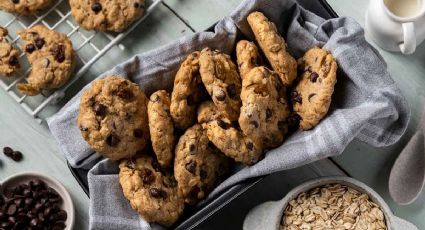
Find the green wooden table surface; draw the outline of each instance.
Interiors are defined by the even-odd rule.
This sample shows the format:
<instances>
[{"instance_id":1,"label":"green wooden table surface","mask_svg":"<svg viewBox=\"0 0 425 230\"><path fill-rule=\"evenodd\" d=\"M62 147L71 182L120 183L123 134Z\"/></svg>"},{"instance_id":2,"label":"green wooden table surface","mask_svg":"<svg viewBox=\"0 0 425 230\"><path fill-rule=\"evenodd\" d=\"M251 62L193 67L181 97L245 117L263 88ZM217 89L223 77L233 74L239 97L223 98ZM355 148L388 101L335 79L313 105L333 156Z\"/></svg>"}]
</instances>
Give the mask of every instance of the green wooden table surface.
<instances>
[{"instance_id":1,"label":"green wooden table surface","mask_svg":"<svg viewBox=\"0 0 425 230\"><path fill-rule=\"evenodd\" d=\"M421 113L424 94L425 78L425 45L421 45L413 56L405 56L395 53L391 53L378 49L388 63L388 69L410 103L412 114L412 118L407 132L401 141L392 147L384 148L374 148L354 140L341 156L333 158L336 162L346 170L349 174L371 186L383 196L397 215L413 222L421 229L425 229L425 196L422 195L418 201L408 206L399 206L393 203L389 197L387 184L389 171L396 157L413 133L418 122ZM54 176L62 182L70 192L76 208L76 224L75 229L88 229L88 208L89 200L68 169L65 160L61 154L46 126L38 124L17 105L4 91L0 89L0 147L9 146L21 151L25 154L24 160L18 164L0 155L0 181L14 173L25 171L39 171ZM122 62L134 54L147 51L175 40L183 36L204 30L221 18L229 14L242 0L166 0L160 6L126 38L121 42L127 48L123 51L115 47L97 62L93 66L85 76L82 83L89 81L118 62ZM340 16L349 16L355 18L360 24L364 25L364 15L369 0L329 0L330 4ZM247 196L252 200L256 196ZM249 199L243 196L239 199ZM77 91L78 87L71 89ZM238 212L238 207L233 208Z\"/></svg>"}]
</instances>

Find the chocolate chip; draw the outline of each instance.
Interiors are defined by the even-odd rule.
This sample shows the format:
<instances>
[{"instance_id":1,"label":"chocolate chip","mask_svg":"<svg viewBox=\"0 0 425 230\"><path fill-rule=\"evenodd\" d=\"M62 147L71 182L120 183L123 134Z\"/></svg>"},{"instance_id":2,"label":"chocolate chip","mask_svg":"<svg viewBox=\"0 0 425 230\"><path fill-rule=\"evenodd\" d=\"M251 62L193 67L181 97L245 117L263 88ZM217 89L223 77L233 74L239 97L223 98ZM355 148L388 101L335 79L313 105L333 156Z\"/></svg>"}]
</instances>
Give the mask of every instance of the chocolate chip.
<instances>
[{"instance_id":1,"label":"chocolate chip","mask_svg":"<svg viewBox=\"0 0 425 230\"><path fill-rule=\"evenodd\" d=\"M302 99L301 94L300 94L296 91L292 91L291 94L291 98L292 102L295 102L293 103L297 102L301 104L302 103Z\"/></svg>"},{"instance_id":2,"label":"chocolate chip","mask_svg":"<svg viewBox=\"0 0 425 230\"><path fill-rule=\"evenodd\" d=\"M190 172L191 174L195 175L196 171L196 167L197 165L195 161L191 160L189 162L185 164L185 166L186 170Z\"/></svg>"},{"instance_id":3,"label":"chocolate chip","mask_svg":"<svg viewBox=\"0 0 425 230\"><path fill-rule=\"evenodd\" d=\"M315 96L316 94L317 93L313 93L308 96L308 101L311 102L311 98Z\"/></svg>"},{"instance_id":4,"label":"chocolate chip","mask_svg":"<svg viewBox=\"0 0 425 230\"><path fill-rule=\"evenodd\" d=\"M135 7L133 8L139 8L140 6L141 5L137 2L135 2L133 6Z\"/></svg>"},{"instance_id":5,"label":"chocolate chip","mask_svg":"<svg viewBox=\"0 0 425 230\"><path fill-rule=\"evenodd\" d=\"M271 109L267 108L266 111L266 120L270 119L271 118L273 114Z\"/></svg>"},{"instance_id":6,"label":"chocolate chip","mask_svg":"<svg viewBox=\"0 0 425 230\"><path fill-rule=\"evenodd\" d=\"M200 180L203 181L206 179L208 174L206 173L208 172L202 169L200 171Z\"/></svg>"},{"instance_id":7,"label":"chocolate chip","mask_svg":"<svg viewBox=\"0 0 425 230\"><path fill-rule=\"evenodd\" d=\"M19 61L17 57L15 56L10 56L8 61L9 65L14 66L19 66Z\"/></svg>"},{"instance_id":8,"label":"chocolate chip","mask_svg":"<svg viewBox=\"0 0 425 230\"><path fill-rule=\"evenodd\" d=\"M287 122L285 121L280 121L279 120L278 125L279 130L285 130L287 127Z\"/></svg>"},{"instance_id":9,"label":"chocolate chip","mask_svg":"<svg viewBox=\"0 0 425 230\"><path fill-rule=\"evenodd\" d=\"M97 104L94 104L93 108L95 112L95 113L97 116L101 116L102 117L106 115L107 111L107 107L104 105L99 103L95 103Z\"/></svg>"},{"instance_id":10,"label":"chocolate chip","mask_svg":"<svg viewBox=\"0 0 425 230\"><path fill-rule=\"evenodd\" d=\"M288 124L290 128L298 128L300 120L301 120L301 118L297 113L293 113L288 117L287 121L288 119Z\"/></svg>"},{"instance_id":11,"label":"chocolate chip","mask_svg":"<svg viewBox=\"0 0 425 230\"><path fill-rule=\"evenodd\" d=\"M139 174L144 184L148 185L154 182L155 181L155 177L154 173L150 170L146 168L142 170Z\"/></svg>"},{"instance_id":12,"label":"chocolate chip","mask_svg":"<svg viewBox=\"0 0 425 230\"><path fill-rule=\"evenodd\" d=\"M188 107L189 106L193 106L195 104L194 99L192 95L189 95L186 99Z\"/></svg>"},{"instance_id":13,"label":"chocolate chip","mask_svg":"<svg viewBox=\"0 0 425 230\"><path fill-rule=\"evenodd\" d=\"M54 57L57 62L62 63L65 59L65 47L62 45L58 45L58 46L54 48L52 52Z\"/></svg>"},{"instance_id":14,"label":"chocolate chip","mask_svg":"<svg viewBox=\"0 0 425 230\"><path fill-rule=\"evenodd\" d=\"M223 129L227 129L231 126L230 125L223 121L224 120L218 119L217 121L217 125Z\"/></svg>"},{"instance_id":15,"label":"chocolate chip","mask_svg":"<svg viewBox=\"0 0 425 230\"><path fill-rule=\"evenodd\" d=\"M150 188L149 191L151 196L155 198L161 198L165 199L167 197L167 193L163 190L158 188Z\"/></svg>"},{"instance_id":16,"label":"chocolate chip","mask_svg":"<svg viewBox=\"0 0 425 230\"><path fill-rule=\"evenodd\" d=\"M133 92L128 89L122 89L117 92L117 96L123 99L123 100L127 100L128 101L134 98L134 96Z\"/></svg>"},{"instance_id":17,"label":"chocolate chip","mask_svg":"<svg viewBox=\"0 0 425 230\"><path fill-rule=\"evenodd\" d=\"M96 2L92 4L91 8L93 12L97 13L101 11L102 9L102 5L100 3Z\"/></svg>"},{"instance_id":18,"label":"chocolate chip","mask_svg":"<svg viewBox=\"0 0 425 230\"><path fill-rule=\"evenodd\" d=\"M27 53L32 54L30 53L34 52L35 48L34 44L27 44L25 50Z\"/></svg>"},{"instance_id":19,"label":"chocolate chip","mask_svg":"<svg viewBox=\"0 0 425 230\"><path fill-rule=\"evenodd\" d=\"M37 38L35 41L35 46L39 49L41 49L44 45L45 44L45 40L41 38Z\"/></svg>"},{"instance_id":20,"label":"chocolate chip","mask_svg":"<svg viewBox=\"0 0 425 230\"><path fill-rule=\"evenodd\" d=\"M11 1L15 4L17 4L21 1L19 0L13 0Z\"/></svg>"},{"instance_id":21,"label":"chocolate chip","mask_svg":"<svg viewBox=\"0 0 425 230\"><path fill-rule=\"evenodd\" d=\"M227 86L227 92L230 98L234 98L235 97L237 93L236 94L236 89L235 84L231 84Z\"/></svg>"},{"instance_id":22,"label":"chocolate chip","mask_svg":"<svg viewBox=\"0 0 425 230\"><path fill-rule=\"evenodd\" d=\"M250 123L249 121L250 125L254 126L256 128L260 127L259 126L258 122L256 121L250 121Z\"/></svg>"},{"instance_id":23,"label":"chocolate chip","mask_svg":"<svg viewBox=\"0 0 425 230\"><path fill-rule=\"evenodd\" d=\"M115 135L114 134L110 134L106 139L106 142L109 146L114 147L118 145L120 141L120 139Z\"/></svg>"},{"instance_id":24,"label":"chocolate chip","mask_svg":"<svg viewBox=\"0 0 425 230\"><path fill-rule=\"evenodd\" d=\"M217 92L215 96L215 98L219 101L224 101L226 97L226 95L224 91L221 90Z\"/></svg>"},{"instance_id":25,"label":"chocolate chip","mask_svg":"<svg viewBox=\"0 0 425 230\"><path fill-rule=\"evenodd\" d=\"M253 150L253 146L254 147L252 142L247 142L246 145L247 149L251 151Z\"/></svg>"},{"instance_id":26,"label":"chocolate chip","mask_svg":"<svg viewBox=\"0 0 425 230\"><path fill-rule=\"evenodd\" d=\"M134 129L133 132L134 137L138 138L142 138L143 136L143 130L141 129Z\"/></svg>"},{"instance_id":27,"label":"chocolate chip","mask_svg":"<svg viewBox=\"0 0 425 230\"><path fill-rule=\"evenodd\" d=\"M311 83L312 81L313 83L316 82L318 77L319 77L317 73L316 72L312 72L310 76Z\"/></svg>"},{"instance_id":28,"label":"chocolate chip","mask_svg":"<svg viewBox=\"0 0 425 230\"><path fill-rule=\"evenodd\" d=\"M19 151L15 151L12 156L11 158L15 161L18 162L22 160L23 156L23 154Z\"/></svg>"},{"instance_id":29,"label":"chocolate chip","mask_svg":"<svg viewBox=\"0 0 425 230\"><path fill-rule=\"evenodd\" d=\"M14 150L11 148L6 146L6 147L3 148L3 152L6 156L11 157L12 157Z\"/></svg>"}]
</instances>

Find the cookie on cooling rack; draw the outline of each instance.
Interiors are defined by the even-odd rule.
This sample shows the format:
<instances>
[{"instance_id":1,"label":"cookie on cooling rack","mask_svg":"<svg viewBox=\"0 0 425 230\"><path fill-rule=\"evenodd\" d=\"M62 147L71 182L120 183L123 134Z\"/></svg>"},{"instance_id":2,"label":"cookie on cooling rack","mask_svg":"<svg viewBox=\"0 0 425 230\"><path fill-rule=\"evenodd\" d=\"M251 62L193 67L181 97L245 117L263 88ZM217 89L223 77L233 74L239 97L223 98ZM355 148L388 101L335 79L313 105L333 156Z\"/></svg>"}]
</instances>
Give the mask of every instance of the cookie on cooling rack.
<instances>
[{"instance_id":1,"label":"cookie on cooling rack","mask_svg":"<svg viewBox=\"0 0 425 230\"><path fill-rule=\"evenodd\" d=\"M42 90L55 89L59 88L65 84L71 76L74 64L74 52L71 42L66 35L49 29L42 25L37 25L31 28L19 31L20 36L24 42L21 49L24 50L32 67L31 73L29 75L26 79L27 83L21 83L17 85L18 90L23 94L31 96L39 94Z\"/></svg>"},{"instance_id":2,"label":"cookie on cooling rack","mask_svg":"<svg viewBox=\"0 0 425 230\"><path fill-rule=\"evenodd\" d=\"M50 0L1 0L0 3L0 9L11 13L16 13L22 15L34 15L47 7L52 1Z\"/></svg>"},{"instance_id":3,"label":"cookie on cooling rack","mask_svg":"<svg viewBox=\"0 0 425 230\"><path fill-rule=\"evenodd\" d=\"M82 27L88 30L105 31L120 32L127 28L135 21L142 16L145 10L145 0L129 0L125 1L117 0L98 0L94 1L74 0L70 0L71 12L76 21Z\"/></svg>"},{"instance_id":4,"label":"cookie on cooling rack","mask_svg":"<svg viewBox=\"0 0 425 230\"><path fill-rule=\"evenodd\" d=\"M6 28L0 27L0 75L5 76L9 76L13 73L18 69L20 68L20 66L18 58L19 54L18 50L14 48L7 38L8 32Z\"/></svg>"}]
</instances>

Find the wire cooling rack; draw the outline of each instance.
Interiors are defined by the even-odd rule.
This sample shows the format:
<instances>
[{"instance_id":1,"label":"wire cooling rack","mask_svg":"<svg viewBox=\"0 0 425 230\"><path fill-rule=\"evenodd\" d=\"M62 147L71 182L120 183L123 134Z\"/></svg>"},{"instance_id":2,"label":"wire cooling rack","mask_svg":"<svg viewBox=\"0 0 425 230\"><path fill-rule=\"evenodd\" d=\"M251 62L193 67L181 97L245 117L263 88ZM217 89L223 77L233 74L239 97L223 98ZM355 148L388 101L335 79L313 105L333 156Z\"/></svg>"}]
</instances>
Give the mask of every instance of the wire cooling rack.
<instances>
[{"instance_id":1,"label":"wire cooling rack","mask_svg":"<svg viewBox=\"0 0 425 230\"><path fill-rule=\"evenodd\" d=\"M122 50L126 48L119 42L127 35L142 21L147 17L162 0L151 0L146 2L147 8L144 15L130 27L121 33L112 33L89 31L82 29L73 19L71 15L68 0L58 0L48 9L39 15L26 17L0 12L0 25L8 29L9 33L8 37L15 47L21 51L19 58L21 69L15 75L10 77L0 76L0 86L35 119L40 122L43 120L38 117L40 112L50 105L54 105L64 98L68 89L89 70L90 66L94 63L113 47L117 45ZM76 67L73 74L67 84L55 91L43 91L40 95L34 96L27 96L20 93L16 88L16 84L25 81L25 77L30 73L31 67L26 59L20 46L23 42L17 34L19 30L28 28L38 24L42 24L49 28L63 33L67 35L73 43L73 47L76 54Z\"/></svg>"}]
</instances>

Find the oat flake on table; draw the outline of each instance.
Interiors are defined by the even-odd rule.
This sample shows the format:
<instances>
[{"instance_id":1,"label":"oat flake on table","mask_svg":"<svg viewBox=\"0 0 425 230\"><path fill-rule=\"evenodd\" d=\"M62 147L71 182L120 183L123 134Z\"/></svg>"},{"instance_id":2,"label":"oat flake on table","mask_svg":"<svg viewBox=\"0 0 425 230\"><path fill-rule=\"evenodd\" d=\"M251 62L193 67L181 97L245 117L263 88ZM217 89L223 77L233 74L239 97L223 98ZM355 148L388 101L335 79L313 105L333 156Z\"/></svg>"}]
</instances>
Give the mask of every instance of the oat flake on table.
<instances>
[{"instance_id":1,"label":"oat flake on table","mask_svg":"<svg viewBox=\"0 0 425 230\"><path fill-rule=\"evenodd\" d=\"M354 229L383 230L387 229L383 212L378 205L371 201L367 195L346 186L339 184L331 184L315 188L307 192L300 193L295 199L290 201L284 212L280 228L282 230L288 230L311 229L318 230L333 229L337 230L350 229Z\"/></svg>"}]
</instances>

